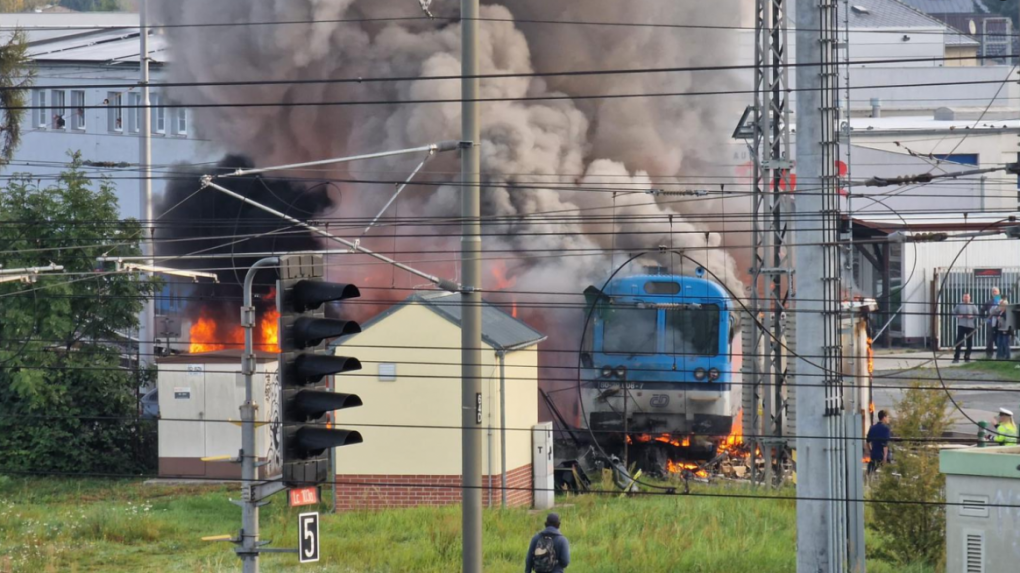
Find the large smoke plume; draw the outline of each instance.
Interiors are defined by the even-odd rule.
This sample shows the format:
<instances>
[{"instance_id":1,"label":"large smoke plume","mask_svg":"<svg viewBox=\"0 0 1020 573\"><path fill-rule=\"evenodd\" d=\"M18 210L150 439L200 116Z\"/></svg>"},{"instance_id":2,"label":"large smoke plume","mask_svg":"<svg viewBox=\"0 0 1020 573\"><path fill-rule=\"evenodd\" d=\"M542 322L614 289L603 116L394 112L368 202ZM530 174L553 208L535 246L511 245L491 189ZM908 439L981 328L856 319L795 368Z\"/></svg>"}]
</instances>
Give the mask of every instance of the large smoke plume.
<instances>
[{"instance_id":1,"label":"large smoke plume","mask_svg":"<svg viewBox=\"0 0 1020 573\"><path fill-rule=\"evenodd\" d=\"M723 249L725 218L708 226L687 221L686 215L742 210L722 199L702 198L687 201L628 192L717 176L728 158L724 145L745 101L711 96L598 99L585 96L733 90L739 79L721 72L495 78L480 83L483 99L567 95L577 99L487 102L482 105L483 214L499 222L487 226L486 250L507 258L505 270L520 291L578 293L589 284L600 284L623 255L664 245L685 249L739 294L742 290L733 260ZM311 103L368 101L393 103L352 106L231 107L195 109L199 134L267 165L411 147L460 137L460 104L404 104L400 101L460 98L459 81L421 79L427 76L459 76L460 26L456 22L382 19L420 16L415 0L340 0L169 0L159 3L160 23L316 21L281 25L166 28L173 50L172 81L197 82L268 79L301 81L328 78L419 78L410 81L240 86L201 86L171 89L171 97L187 104ZM719 29L741 25L742 0L716 0L710 3L515 0L508 6L485 3L480 38L480 65L482 74L725 65L735 62L736 33ZM370 247L398 253L442 276L454 275L457 226L382 226L362 242ZM421 177L436 184L413 187L387 217L455 218L459 213L459 188L447 184L456 177L457 164L452 157L431 162ZM341 183L343 201L320 214L325 218L371 218L391 195L392 185ZM394 180L408 174L418 158L404 158L358 165L329 173L337 179ZM377 264L347 270L351 278L380 285L408 288L418 282ZM580 24L518 23L514 20L549 20L707 24L711 29L589 26ZM654 255L648 260L679 269L678 260ZM539 327L553 329L557 320L543 310ZM457 8L435 1L433 10L447 15ZM554 347L570 347L567 337Z\"/></svg>"}]
</instances>

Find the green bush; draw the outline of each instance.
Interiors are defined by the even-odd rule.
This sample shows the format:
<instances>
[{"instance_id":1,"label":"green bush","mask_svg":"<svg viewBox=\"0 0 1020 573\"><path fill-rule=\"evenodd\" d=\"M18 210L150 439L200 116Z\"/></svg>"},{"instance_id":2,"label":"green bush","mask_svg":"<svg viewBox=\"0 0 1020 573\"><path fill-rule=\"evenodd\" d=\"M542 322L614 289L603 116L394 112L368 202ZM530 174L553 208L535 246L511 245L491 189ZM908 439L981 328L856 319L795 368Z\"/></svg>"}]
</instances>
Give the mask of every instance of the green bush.
<instances>
[{"instance_id":1,"label":"green bush","mask_svg":"<svg viewBox=\"0 0 1020 573\"><path fill-rule=\"evenodd\" d=\"M944 562L945 538L945 478L939 471L938 450L928 439L940 437L950 425L948 394L942 391L922 390L916 381L896 405L892 422L895 441L891 444L893 460L882 469L870 493L874 518L868 525L880 535L882 542L876 551L876 556L905 565L921 562L938 567Z\"/></svg>"}]
</instances>

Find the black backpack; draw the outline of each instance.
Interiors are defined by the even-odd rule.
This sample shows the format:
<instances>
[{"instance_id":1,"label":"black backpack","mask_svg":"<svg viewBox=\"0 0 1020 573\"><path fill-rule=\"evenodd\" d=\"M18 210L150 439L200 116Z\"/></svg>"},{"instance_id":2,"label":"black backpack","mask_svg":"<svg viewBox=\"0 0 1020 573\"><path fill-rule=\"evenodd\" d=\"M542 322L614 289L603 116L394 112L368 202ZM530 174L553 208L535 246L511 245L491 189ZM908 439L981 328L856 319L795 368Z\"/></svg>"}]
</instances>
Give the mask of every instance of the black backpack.
<instances>
[{"instance_id":1,"label":"black backpack","mask_svg":"<svg viewBox=\"0 0 1020 573\"><path fill-rule=\"evenodd\" d=\"M556 569L558 565L558 559L555 548L554 539L553 535L543 534L539 539L536 544L533 556L533 568L536 573L553 573Z\"/></svg>"}]
</instances>

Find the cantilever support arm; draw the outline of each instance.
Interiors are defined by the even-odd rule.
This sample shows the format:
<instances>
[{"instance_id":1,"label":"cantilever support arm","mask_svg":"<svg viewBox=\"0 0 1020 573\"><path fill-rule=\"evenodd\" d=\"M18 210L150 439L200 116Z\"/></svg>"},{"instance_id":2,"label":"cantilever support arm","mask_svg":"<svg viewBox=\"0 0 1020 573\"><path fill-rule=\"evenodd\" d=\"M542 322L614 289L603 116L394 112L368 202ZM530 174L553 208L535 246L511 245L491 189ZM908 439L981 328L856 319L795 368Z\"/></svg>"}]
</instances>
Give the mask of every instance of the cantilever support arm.
<instances>
[{"instance_id":1,"label":"cantilever support arm","mask_svg":"<svg viewBox=\"0 0 1020 573\"><path fill-rule=\"evenodd\" d=\"M207 175L202 178L203 188L209 187L228 195L293 224L306 229L320 236L348 247L351 251L364 254L429 281L441 289L451 292L463 292L462 285L456 282L429 274L399 262L391 258L368 249L355 242L344 239L313 225L304 222L272 208L252 200L213 182L212 177Z\"/></svg>"},{"instance_id":2,"label":"cantilever support arm","mask_svg":"<svg viewBox=\"0 0 1020 573\"><path fill-rule=\"evenodd\" d=\"M231 173L212 176L206 176L211 179L244 176L285 170L336 164L371 159L387 157L422 152L428 152L430 155L439 152L454 151L460 149L461 141L444 141L441 142L413 148L369 154L321 160L263 168L249 169L238 169Z\"/></svg>"}]
</instances>

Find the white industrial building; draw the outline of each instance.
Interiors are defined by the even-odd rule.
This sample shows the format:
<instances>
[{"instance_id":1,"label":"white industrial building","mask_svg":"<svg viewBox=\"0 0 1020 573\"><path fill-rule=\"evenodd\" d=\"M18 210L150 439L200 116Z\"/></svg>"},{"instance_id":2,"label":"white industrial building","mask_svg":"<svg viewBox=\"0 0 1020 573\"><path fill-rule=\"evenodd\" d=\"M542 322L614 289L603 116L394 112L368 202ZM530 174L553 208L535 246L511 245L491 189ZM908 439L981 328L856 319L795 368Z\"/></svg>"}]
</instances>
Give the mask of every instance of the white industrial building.
<instances>
[{"instance_id":1,"label":"white industrial building","mask_svg":"<svg viewBox=\"0 0 1020 573\"><path fill-rule=\"evenodd\" d=\"M24 30L36 72L30 103L34 109L24 117L22 142L7 172L29 172L38 178L57 174L67 166L69 152L80 151L87 162L86 172L95 179L106 174L114 179L121 211L125 217L142 218L138 169L141 140L141 109L121 107L142 104L140 88L103 88L102 84L126 84L139 82L140 42L139 15L131 13L17 13L3 15L4 27L17 26ZM152 124L153 192L158 195L164 187L159 175L173 163L208 161L223 154L215 146L194 136L192 110L161 106L174 103L166 99L157 85L150 90ZM170 58L165 39L154 30L150 30L149 46L150 82L156 84L164 80L164 67Z\"/></svg>"}]
</instances>

